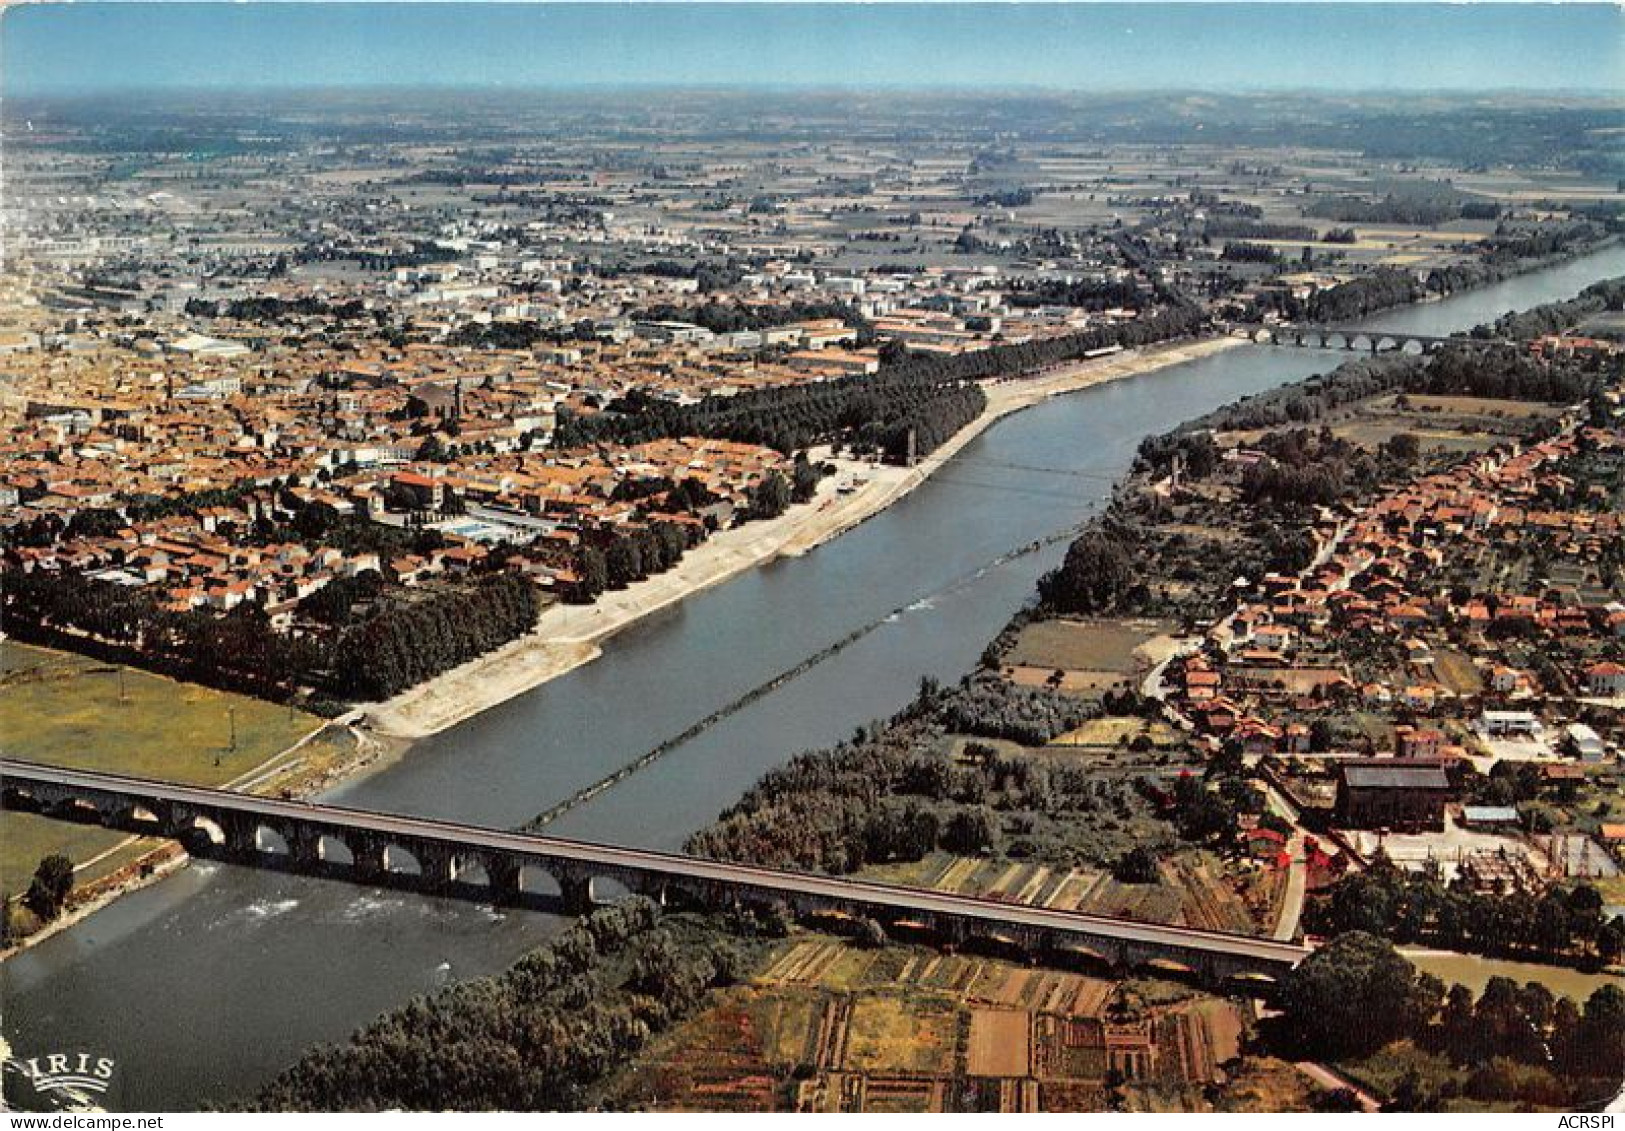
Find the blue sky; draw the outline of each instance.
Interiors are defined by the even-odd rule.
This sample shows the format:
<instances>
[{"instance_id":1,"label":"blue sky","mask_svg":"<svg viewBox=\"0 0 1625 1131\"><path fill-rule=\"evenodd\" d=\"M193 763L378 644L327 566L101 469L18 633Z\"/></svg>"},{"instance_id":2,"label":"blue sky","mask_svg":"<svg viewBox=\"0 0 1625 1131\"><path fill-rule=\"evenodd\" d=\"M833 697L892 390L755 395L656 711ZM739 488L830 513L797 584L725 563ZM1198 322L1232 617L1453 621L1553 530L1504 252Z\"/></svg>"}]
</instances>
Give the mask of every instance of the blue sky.
<instances>
[{"instance_id":1,"label":"blue sky","mask_svg":"<svg viewBox=\"0 0 1625 1131\"><path fill-rule=\"evenodd\" d=\"M1625 10L1613 5L1410 4L868 4L223 4L83 3L13 7L0 16L0 90L15 95L142 89L364 86L580 87L584 86L1031 87L1089 90L1184 89L1234 90L1519 89L1625 93Z\"/></svg>"}]
</instances>

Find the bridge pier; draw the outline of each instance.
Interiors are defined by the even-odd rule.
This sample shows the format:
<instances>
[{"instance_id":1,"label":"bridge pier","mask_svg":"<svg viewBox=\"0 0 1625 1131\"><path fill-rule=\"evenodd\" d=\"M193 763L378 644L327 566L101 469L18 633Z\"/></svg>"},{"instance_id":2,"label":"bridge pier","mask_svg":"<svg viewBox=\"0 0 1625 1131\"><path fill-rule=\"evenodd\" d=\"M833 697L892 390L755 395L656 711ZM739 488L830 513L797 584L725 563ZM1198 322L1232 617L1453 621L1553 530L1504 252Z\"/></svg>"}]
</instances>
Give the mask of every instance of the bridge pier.
<instances>
[{"instance_id":1,"label":"bridge pier","mask_svg":"<svg viewBox=\"0 0 1625 1131\"><path fill-rule=\"evenodd\" d=\"M521 867L517 860L505 855L490 854L483 857L482 862L486 873L488 886L492 901L498 904L517 902L521 893L520 875Z\"/></svg>"},{"instance_id":2,"label":"bridge pier","mask_svg":"<svg viewBox=\"0 0 1625 1131\"><path fill-rule=\"evenodd\" d=\"M595 905L593 890L593 878L589 876L575 876L565 875L558 878L561 905L564 912L571 915L584 915L590 913Z\"/></svg>"},{"instance_id":3,"label":"bridge pier","mask_svg":"<svg viewBox=\"0 0 1625 1131\"><path fill-rule=\"evenodd\" d=\"M297 825L283 831L283 835L288 844L292 865L298 869L304 871L316 871L321 869L323 861L320 830L302 825Z\"/></svg>"},{"instance_id":4,"label":"bridge pier","mask_svg":"<svg viewBox=\"0 0 1625 1131\"><path fill-rule=\"evenodd\" d=\"M618 875L614 878L621 883L633 894L649 900L657 906L663 908L668 905L668 886L664 877L628 873L624 875Z\"/></svg>"},{"instance_id":5,"label":"bridge pier","mask_svg":"<svg viewBox=\"0 0 1625 1131\"><path fill-rule=\"evenodd\" d=\"M364 882L374 883L381 882L387 875L387 863L386 859L387 843L378 838L367 836L353 836L346 840L352 856L352 868L356 877Z\"/></svg>"},{"instance_id":6,"label":"bridge pier","mask_svg":"<svg viewBox=\"0 0 1625 1131\"><path fill-rule=\"evenodd\" d=\"M222 814L212 818L221 828L225 835L225 850L228 855L239 858L251 858L259 854L258 836L258 823L251 819Z\"/></svg>"},{"instance_id":7,"label":"bridge pier","mask_svg":"<svg viewBox=\"0 0 1625 1131\"><path fill-rule=\"evenodd\" d=\"M411 846L411 851L419 863L422 882L426 889L439 892L448 890L457 881L458 861L456 854L451 849L425 843L418 843Z\"/></svg>"}]
</instances>

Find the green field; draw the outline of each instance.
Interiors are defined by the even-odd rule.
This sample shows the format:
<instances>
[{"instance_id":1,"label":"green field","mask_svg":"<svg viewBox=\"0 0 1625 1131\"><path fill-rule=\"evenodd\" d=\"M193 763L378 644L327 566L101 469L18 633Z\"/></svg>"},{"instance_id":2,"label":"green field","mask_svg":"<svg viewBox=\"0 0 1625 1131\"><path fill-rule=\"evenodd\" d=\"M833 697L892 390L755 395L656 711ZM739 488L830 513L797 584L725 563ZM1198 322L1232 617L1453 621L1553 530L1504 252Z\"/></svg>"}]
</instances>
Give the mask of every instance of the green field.
<instances>
[{"instance_id":1,"label":"green field","mask_svg":"<svg viewBox=\"0 0 1625 1131\"><path fill-rule=\"evenodd\" d=\"M1036 621L1025 626L1005 659L1007 664L1052 670L1124 672L1134 671L1138 662L1134 651L1147 641L1168 630L1168 625L1154 621L1049 619Z\"/></svg>"},{"instance_id":2,"label":"green field","mask_svg":"<svg viewBox=\"0 0 1625 1131\"><path fill-rule=\"evenodd\" d=\"M73 654L34 647L0 640L0 749L7 757L207 785L227 783L260 765L322 724L322 719L270 703L183 683L130 668L122 669ZM123 834L6 812L0 819L0 889L14 894L24 889L40 856L59 851L80 863L126 839ZM80 878L88 879L117 865L119 860Z\"/></svg>"}]
</instances>

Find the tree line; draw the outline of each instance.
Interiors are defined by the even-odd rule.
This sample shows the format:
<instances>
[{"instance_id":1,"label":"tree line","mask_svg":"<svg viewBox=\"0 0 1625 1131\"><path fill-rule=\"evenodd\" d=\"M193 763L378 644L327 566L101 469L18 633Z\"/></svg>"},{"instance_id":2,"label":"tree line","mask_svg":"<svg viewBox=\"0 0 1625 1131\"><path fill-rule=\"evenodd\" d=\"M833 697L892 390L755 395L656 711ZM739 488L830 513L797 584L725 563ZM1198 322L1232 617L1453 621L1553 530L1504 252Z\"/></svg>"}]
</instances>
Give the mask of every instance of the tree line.
<instances>
[{"instance_id":1,"label":"tree line","mask_svg":"<svg viewBox=\"0 0 1625 1131\"><path fill-rule=\"evenodd\" d=\"M765 329L803 321L836 319L863 335L873 336L872 325L851 306L840 302L793 302L775 305L750 305L734 302L721 302L712 300L696 305L661 304L632 311L629 316L636 321L676 321L692 323L718 334Z\"/></svg>"},{"instance_id":2,"label":"tree line","mask_svg":"<svg viewBox=\"0 0 1625 1131\"><path fill-rule=\"evenodd\" d=\"M1520 891L1492 895L1444 883L1436 874L1407 872L1388 865L1349 875L1310 902L1303 917L1308 931L1330 935L1358 929L1406 943L1422 943L1448 949L1556 963L1577 962L1612 963L1625 954L1625 922L1602 915L1602 899L1595 888L1583 882L1566 891L1554 887L1539 896Z\"/></svg>"},{"instance_id":3,"label":"tree line","mask_svg":"<svg viewBox=\"0 0 1625 1131\"><path fill-rule=\"evenodd\" d=\"M526 633L534 627L540 606L535 586L519 574L501 573L479 578L470 585L449 587L414 600L392 600L339 637L332 651L330 685L341 696L357 699L380 700L468 661Z\"/></svg>"},{"instance_id":4,"label":"tree line","mask_svg":"<svg viewBox=\"0 0 1625 1131\"><path fill-rule=\"evenodd\" d=\"M1035 281L1014 280L1006 293L1007 300L1013 307L1064 306L1091 311L1138 307L1145 297L1138 283L1132 279L1092 281L1088 280L1068 281L1047 278Z\"/></svg>"},{"instance_id":5,"label":"tree line","mask_svg":"<svg viewBox=\"0 0 1625 1131\"><path fill-rule=\"evenodd\" d=\"M1208 239L1275 240L1291 240L1311 242L1316 240L1316 230L1310 225L1270 222L1238 217L1208 217L1203 228L1203 235Z\"/></svg>"},{"instance_id":6,"label":"tree line","mask_svg":"<svg viewBox=\"0 0 1625 1131\"><path fill-rule=\"evenodd\" d=\"M767 445L787 454L819 443L856 441L891 458L902 458L909 430L916 432L915 453L924 455L983 409L982 392L969 383L992 378L1012 377L1079 358L1094 350L1115 345L1136 346L1194 333L1201 325L1201 314L1180 307L1131 322L1038 341L993 346L988 349L943 357L912 356L900 351L884 352L879 374L750 391L729 397L708 397L693 405L678 405L645 396L629 395L595 416L561 416L555 435L556 447L580 447L602 442L635 443L678 436L706 436Z\"/></svg>"},{"instance_id":7,"label":"tree line","mask_svg":"<svg viewBox=\"0 0 1625 1131\"><path fill-rule=\"evenodd\" d=\"M1437 1111L1443 1102L1461 1094L1476 1100L1567 1108L1594 1103L1614 1093L1625 1061L1625 990L1606 984L1590 994L1583 1007L1535 982L1521 986L1506 977L1493 977L1476 1000L1470 990L1418 971L1384 939L1362 930L1340 935L1319 948L1284 978L1276 1001L1281 1012L1262 1026L1266 1044L1290 1059L1322 1058L1345 1063L1367 1057L1396 1041L1412 1039L1424 1050L1442 1055L1458 1075L1437 1085L1407 1075L1389 1098L1388 1111Z\"/></svg>"},{"instance_id":8,"label":"tree line","mask_svg":"<svg viewBox=\"0 0 1625 1131\"><path fill-rule=\"evenodd\" d=\"M324 610L338 624L363 597L376 608L363 622L322 634L278 631L259 608L245 603L221 615L201 610L176 611L164 608L145 588L127 587L72 571L7 570L4 575L4 629L18 638L129 663L192 682L281 701L311 689L343 697L382 698L471 659L529 631L540 609L535 586L515 573L491 574L419 599L379 598L379 590L359 580Z\"/></svg>"},{"instance_id":9,"label":"tree line","mask_svg":"<svg viewBox=\"0 0 1625 1131\"><path fill-rule=\"evenodd\" d=\"M4 631L21 639L134 664L184 680L272 699L286 699L323 667L323 650L314 639L276 632L259 609L244 604L220 616L200 610L174 611L163 607L148 591L86 576L75 570L55 571L7 569L3 579Z\"/></svg>"},{"instance_id":10,"label":"tree line","mask_svg":"<svg viewBox=\"0 0 1625 1131\"><path fill-rule=\"evenodd\" d=\"M1477 258L1431 269L1425 282L1429 293L1446 295L1487 285L1540 266L1545 263L1571 258L1595 247L1605 233L1594 225L1566 225L1546 232L1521 236L1500 235L1479 246ZM1473 332L1480 333L1486 328L1480 327Z\"/></svg>"},{"instance_id":11,"label":"tree line","mask_svg":"<svg viewBox=\"0 0 1625 1131\"><path fill-rule=\"evenodd\" d=\"M252 1101L252 1109L267 1111L504 1110L577 1110L590 1106L593 1087L648 1044L651 1038L694 1010L711 988L732 982L757 945L678 915L663 917L648 900L636 899L605 908L577 921L544 946L529 953L502 974L456 984L410 1002L357 1032L346 1044L314 1049L264 1087Z\"/></svg>"},{"instance_id":12,"label":"tree line","mask_svg":"<svg viewBox=\"0 0 1625 1131\"><path fill-rule=\"evenodd\" d=\"M1354 320L1379 311L1414 302L1424 295L1424 287L1410 271L1392 267L1379 267L1371 272L1328 288L1317 290L1310 295L1305 305L1305 315L1311 322L1332 323Z\"/></svg>"},{"instance_id":13,"label":"tree line","mask_svg":"<svg viewBox=\"0 0 1625 1131\"><path fill-rule=\"evenodd\" d=\"M1473 336L1528 341L1552 334L1560 334L1574 328L1596 314L1625 310L1625 276L1596 282L1585 288L1573 299L1540 305L1524 311L1507 313L1491 324L1475 328Z\"/></svg>"},{"instance_id":14,"label":"tree line","mask_svg":"<svg viewBox=\"0 0 1625 1131\"><path fill-rule=\"evenodd\" d=\"M369 313L364 303L358 299L336 304L310 295L290 300L271 295L260 295L234 300L210 300L196 297L188 299L184 309L187 315L217 318L222 317L243 321L281 323L295 316L305 317L320 316L345 321L367 317Z\"/></svg>"},{"instance_id":15,"label":"tree line","mask_svg":"<svg viewBox=\"0 0 1625 1131\"><path fill-rule=\"evenodd\" d=\"M1304 209L1305 215L1342 222L1430 227L1462 217L1466 206L1448 186L1438 186L1439 191L1431 193L1387 194L1376 200L1347 195L1319 199ZM1484 217L1484 209L1474 208L1476 218L1494 218L1500 210L1491 202L1489 215Z\"/></svg>"},{"instance_id":16,"label":"tree line","mask_svg":"<svg viewBox=\"0 0 1625 1131\"><path fill-rule=\"evenodd\" d=\"M1000 753L986 742L969 741L960 759L947 758L940 747L945 735L1004 738L1038 745L1098 714L1101 707L1046 688L1022 688L982 675L945 689L926 679L917 698L894 718L859 729L852 739L827 750L806 752L765 775L711 825L690 837L684 850L701 856L843 875L873 864L914 861L937 849L970 856L1007 849L1027 855L1045 852L1046 829L1064 830L1095 818L1119 820L1145 807L1132 780L1104 781L1084 767L1052 764Z\"/></svg>"}]
</instances>

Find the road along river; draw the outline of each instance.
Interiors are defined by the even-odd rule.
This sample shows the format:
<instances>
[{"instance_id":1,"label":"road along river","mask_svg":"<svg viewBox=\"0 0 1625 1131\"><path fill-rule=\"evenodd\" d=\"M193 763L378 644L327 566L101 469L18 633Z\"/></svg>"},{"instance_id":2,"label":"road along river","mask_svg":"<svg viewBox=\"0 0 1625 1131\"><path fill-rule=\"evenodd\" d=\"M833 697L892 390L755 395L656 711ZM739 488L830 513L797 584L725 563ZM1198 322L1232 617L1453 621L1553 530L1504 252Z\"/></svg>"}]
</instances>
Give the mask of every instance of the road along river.
<instances>
[{"instance_id":1,"label":"road along river","mask_svg":"<svg viewBox=\"0 0 1625 1131\"><path fill-rule=\"evenodd\" d=\"M334 803L503 827L516 826L568 799L784 671L797 673L547 825L549 834L672 850L766 771L803 749L832 743L910 699L922 674L956 680L1065 550L1061 541L1020 556L1009 553L1089 517L1129 465L1139 440L1236 398L1332 368L1346 356L1286 348L1244 347L1048 401L995 424L915 491L863 525L801 558L782 560L694 596L611 639L596 661L414 746L397 764L328 793ZM109 1109L182 1109L247 1093L316 1042L342 1039L381 1012L446 981L497 971L557 928L550 915L514 912L203 862L117 903L0 966L3 1032L18 1057L74 1050L113 1058L118 1066L104 1102ZM1591 281L1625 273L1625 248L1617 248L1457 298L1376 317L1371 327L1446 335L1505 312L1572 295ZM810 666L802 663L876 620L880 625Z\"/></svg>"}]
</instances>

